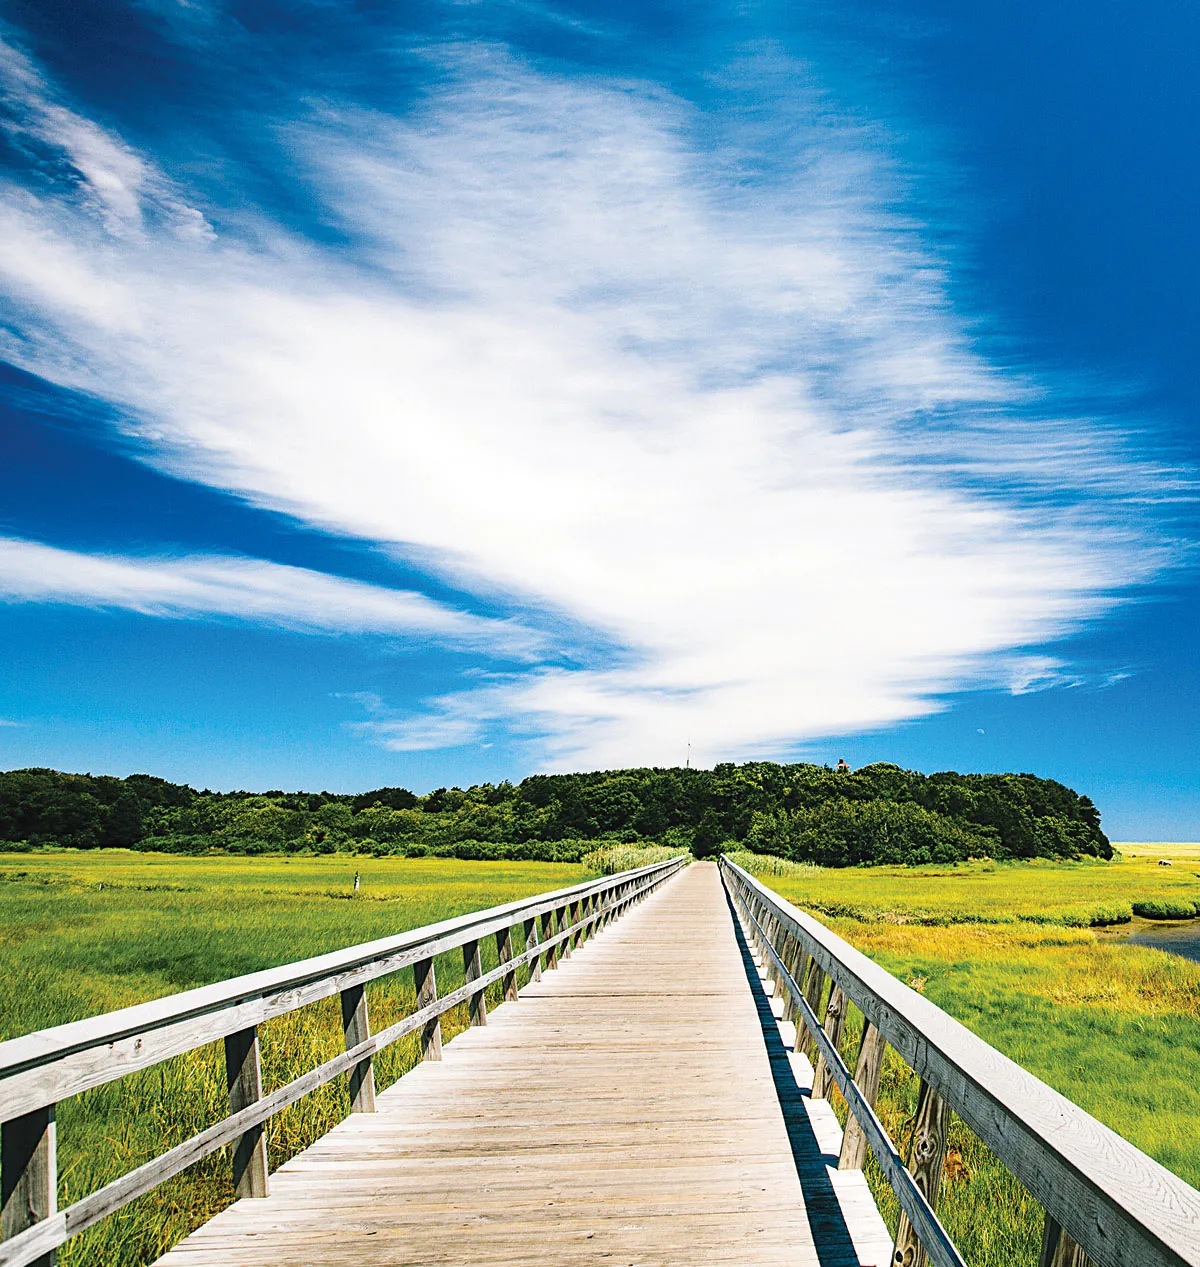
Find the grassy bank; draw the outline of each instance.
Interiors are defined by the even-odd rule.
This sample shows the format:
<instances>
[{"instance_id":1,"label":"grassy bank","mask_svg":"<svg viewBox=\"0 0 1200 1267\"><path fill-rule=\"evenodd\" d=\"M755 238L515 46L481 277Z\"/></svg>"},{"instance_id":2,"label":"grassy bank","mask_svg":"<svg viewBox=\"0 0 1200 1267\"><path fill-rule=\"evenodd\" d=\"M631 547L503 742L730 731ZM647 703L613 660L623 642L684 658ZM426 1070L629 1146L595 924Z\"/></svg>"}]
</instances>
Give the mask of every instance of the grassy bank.
<instances>
[{"instance_id":1,"label":"grassy bank","mask_svg":"<svg viewBox=\"0 0 1200 1267\"><path fill-rule=\"evenodd\" d=\"M793 900L822 915L864 923L887 922L931 925L1028 923L1087 928L1128 923L1143 905L1179 910L1179 918L1191 917L1200 901L1200 861L1179 860L1169 867L1160 866L1155 856L1136 856L1113 862L1086 860L1063 862L1035 860L1007 864L984 860L938 867L800 868L780 871L777 860L764 856L748 867ZM735 857L745 865L746 854Z\"/></svg>"},{"instance_id":2,"label":"grassy bank","mask_svg":"<svg viewBox=\"0 0 1200 1267\"><path fill-rule=\"evenodd\" d=\"M998 1048L1194 1185L1200 1185L1200 1141L1194 1127L1200 1116L1200 966L1153 949L1121 944L1108 930L1079 927L1120 901L1200 893L1200 865L1160 868L1152 857L1109 864L975 864L950 868L807 872L762 878L790 901L818 912L838 933ZM957 1120L953 1128L942 1212L948 1228L973 1267L1005 1267L1036 1263L1042 1212L987 1150ZM879 1108L892 1137L904 1147L915 1105L915 1077L891 1052ZM881 1206L894 1227L895 1203L880 1174L872 1179ZM846 1054L853 1064L859 1018L847 1030Z\"/></svg>"},{"instance_id":3,"label":"grassy bank","mask_svg":"<svg viewBox=\"0 0 1200 1267\"><path fill-rule=\"evenodd\" d=\"M589 873L579 865L350 858L183 858L116 851L0 855L0 1037L6 1038L323 952L580 881ZM216 1043L59 1105L60 1207L78 1199L225 1116L223 1045ZM100 1263L113 1267L147 1263L232 1199L228 1157L218 1153L73 1241L59 1255L63 1267ZM342 1039L336 998L261 1026L265 1089L277 1087L339 1052ZM344 1080L338 1079L276 1117L269 1126L268 1149L272 1169L330 1128L349 1110ZM373 1025L378 1029L414 1009L411 971L367 987ZM381 1088L412 1067L417 1058L416 1039L402 1040L376 1059L376 1077ZM462 982L461 956L456 952L437 961L438 984L447 990ZM452 1012L442 1019L447 1038L463 1027L466 1016ZM487 945L484 968L495 964L494 946Z\"/></svg>"}]
</instances>

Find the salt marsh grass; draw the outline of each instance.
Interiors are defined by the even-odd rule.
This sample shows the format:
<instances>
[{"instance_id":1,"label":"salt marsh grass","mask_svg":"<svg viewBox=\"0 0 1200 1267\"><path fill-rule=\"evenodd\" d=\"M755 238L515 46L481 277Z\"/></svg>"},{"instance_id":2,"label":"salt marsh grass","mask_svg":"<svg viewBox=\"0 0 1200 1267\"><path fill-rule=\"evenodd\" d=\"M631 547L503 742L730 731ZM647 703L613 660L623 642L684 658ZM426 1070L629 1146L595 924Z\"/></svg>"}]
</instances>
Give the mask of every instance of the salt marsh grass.
<instances>
[{"instance_id":1,"label":"salt marsh grass","mask_svg":"<svg viewBox=\"0 0 1200 1267\"><path fill-rule=\"evenodd\" d=\"M114 851L0 854L0 1037L8 1038L222 979L296 960L587 879L585 868L571 864L331 857L193 858ZM222 1043L218 1042L66 1101L58 1107L61 1208L212 1124L227 1113ZM69 1243L58 1254L61 1267L136 1267L153 1259L233 1199L228 1155L219 1152ZM337 999L330 999L260 1026L265 1090L272 1090L338 1053L343 1041ZM337 1079L275 1117L267 1130L271 1170L323 1134L349 1111L345 1079ZM372 1026L381 1028L415 1009L411 970L368 986ZM408 1070L419 1059L415 1036L376 1057L376 1078L381 1089ZM455 951L437 961L439 985L447 991L463 981L461 954ZM466 1025L465 1007L443 1016L443 1035L449 1038ZM495 947L484 946L484 968L495 965Z\"/></svg>"},{"instance_id":2,"label":"salt marsh grass","mask_svg":"<svg viewBox=\"0 0 1200 1267\"><path fill-rule=\"evenodd\" d=\"M585 854L581 860L581 865L596 876L607 876L669 860L688 851L677 848L656 845L644 846L625 844L610 844Z\"/></svg>"},{"instance_id":3,"label":"salt marsh grass","mask_svg":"<svg viewBox=\"0 0 1200 1267\"><path fill-rule=\"evenodd\" d=\"M870 868L768 878L765 882L796 905L816 911L839 934L992 1044L1195 1186L1200 1186L1200 1007L1200 964L1122 941L1120 927L1088 927L1098 916L1137 901L1178 901L1200 892L1200 865L1159 868L1153 858L1129 858L1115 863L973 864L939 868ZM955 1119L940 1213L971 1267L1012 1267L1036 1264L1042 1217L1040 1209L995 1157ZM877 1108L893 1139L905 1148L915 1107L916 1077L891 1051ZM872 1163L871 1179L879 1204L893 1227L897 1209L889 1188ZM847 1028L844 1052L853 1066L859 1027L857 1014Z\"/></svg>"},{"instance_id":4,"label":"salt marsh grass","mask_svg":"<svg viewBox=\"0 0 1200 1267\"><path fill-rule=\"evenodd\" d=\"M726 852L725 857L749 873L759 878L813 875L823 872L825 868L812 863L794 861L768 854L760 854L742 850Z\"/></svg>"},{"instance_id":5,"label":"salt marsh grass","mask_svg":"<svg viewBox=\"0 0 1200 1267\"><path fill-rule=\"evenodd\" d=\"M943 866L915 867L892 866L810 869L783 875L782 893L794 901L826 916L851 918L861 922L887 922L947 925L966 923L1029 923L1074 927L1100 927L1130 922L1134 903L1167 902L1191 908L1200 900L1200 861L1161 868L1153 858L1141 857L1113 862L1091 860L1060 862L1037 860L1004 863L987 860Z\"/></svg>"}]
</instances>

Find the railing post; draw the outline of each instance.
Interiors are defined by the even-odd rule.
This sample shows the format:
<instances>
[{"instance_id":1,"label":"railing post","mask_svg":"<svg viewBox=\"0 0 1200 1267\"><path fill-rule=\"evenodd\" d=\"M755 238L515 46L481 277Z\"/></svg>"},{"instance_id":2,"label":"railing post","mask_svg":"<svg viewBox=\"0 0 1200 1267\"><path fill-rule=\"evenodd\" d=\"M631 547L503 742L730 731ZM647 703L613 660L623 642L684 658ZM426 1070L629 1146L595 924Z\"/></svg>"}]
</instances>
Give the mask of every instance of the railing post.
<instances>
[{"instance_id":1,"label":"railing post","mask_svg":"<svg viewBox=\"0 0 1200 1267\"><path fill-rule=\"evenodd\" d=\"M55 1213L57 1209L57 1172L55 1107L51 1105L6 1121L0 1128L0 1181L3 1203L0 1219L0 1240L8 1240ZM52 1251L32 1261L31 1267L52 1267L56 1256Z\"/></svg>"},{"instance_id":2,"label":"railing post","mask_svg":"<svg viewBox=\"0 0 1200 1267\"><path fill-rule=\"evenodd\" d=\"M765 981L771 987L772 995L779 989L779 976L777 966L769 951L777 946L779 922L773 911L768 910L763 923L765 937L764 956L763 966L766 974Z\"/></svg>"},{"instance_id":3,"label":"railing post","mask_svg":"<svg viewBox=\"0 0 1200 1267\"><path fill-rule=\"evenodd\" d=\"M932 1209L936 1212L947 1150L950 1109L922 1078L920 1085L908 1167L910 1173ZM905 1213L901 1209L892 1261L895 1267L926 1267L927 1255Z\"/></svg>"},{"instance_id":4,"label":"railing post","mask_svg":"<svg viewBox=\"0 0 1200 1267\"><path fill-rule=\"evenodd\" d=\"M751 900L750 907L750 936L754 952L761 961L764 957L762 926L763 912L761 905L756 898Z\"/></svg>"},{"instance_id":5,"label":"railing post","mask_svg":"<svg viewBox=\"0 0 1200 1267\"><path fill-rule=\"evenodd\" d=\"M827 975L814 958L809 958L807 980L803 992L804 996L815 1015L820 1016L820 1003ZM795 1050L803 1054L811 1060L815 1056L817 1049L816 1040L802 1021L798 1028Z\"/></svg>"},{"instance_id":6,"label":"railing post","mask_svg":"<svg viewBox=\"0 0 1200 1267\"><path fill-rule=\"evenodd\" d=\"M549 941L554 935L554 914L551 910L541 914L541 929L543 942ZM548 970L556 968L558 964L558 944L555 943L549 947L545 957L545 965Z\"/></svg>"},{"instance_id":7,"label":"railing post","mask_svg":"<svg viewBox=\"0 0 1200 1267\"><path fill-rule=\"evenodd\" d=\"M498 961L501 965L513 959L512 938L512 927L507 927L495 933ZM505 973L502 979L503 993L503 1001L508 1002L516 1001L518 996L515 969Z\"/></svg>"},{"instance_id":8,"label":"railing post","mask_svg":"<svg viewBox=\"0 0 1200 1267\"><path fill-rule=\"evenodd\" d=\"M341 991L340 996L345 1046L347 1051L370 1038L369 1020L364 986L360 984ZM350 1071L349 1086L352 1113L375 1113L375 1085L372 1057L368 1056Z\"/></svg>"},{"instance_id":9,"label":"railing post","mask_svg":"<svg viewBox=\"0 0 1200 1267\"><path fill-rule=\"evenodd\" d=\"M463 944L462 949L465 979L466 984L477 979L482 975L480 950L478 940L471 940ZM487 1026L487 1009L484 991L481 990L470 995L469 1002L470 1025L475 1026Z\"/></svg>"},{"instance_id":10,"label":"railing post","mask_svg":"<svg viewBox=\"0 0 1200 1267\"><path fill-rule=\"evenodd\" d=\"M751 897L746 903L749 939L753 948L761 960L763 954L762 939L760 931L761 921L761 904L756 897Z\"/></svg>"},{"instance_id":11,"label":"railing post","mask_svg":"<svg viewBox=\"0 0 1200 1267\"><path fill-rule=\"evenodd\" d=\"M854 1080L867 1104L873 1107L877 1098L886 1049L886 1042L878 1030L864 1017L862 1035ZM862 1169L868 1152L867 1140L854 1115L850 1113L847 1118L838 1165L838 1169Z\"/></svg>"},{"instance_id":12,"label":"railing post","mask_svg":"<svg viewBox=\"0 0 1200 1267\"><path fill-rule=\"evenodd\" d=\"M581 915L581 906L580 902L576 901L570 904L568 914L568 921L569 925L574 925L579 922ZM582 928L571 935L568 939L568 945L578 948L582 943L583 937Z\"/></svg>"},{"instance_id":13,"label":"railing post","mask_svg":"<svg viewBox=\"0 0 1200 1267\"><path fill-rule=\"evenodd\" d=\"M823 1026L825 1032L835 1049L840 1047L848 1006L848 1002L841 988L835 984L831 989ZM811 1094L813 1099L826 1098L833 1081L832 1073L826 1061L823 1052L818 1057Z\"/></svg>"},{"instance_id":14,"label":"railing post","mask_svg":"<svg viewBox=\"0 0 1200 1267\"><path fill-rule=\"evenodd\" d=\"M414 983L416 995L416 1010L422 1010L438 1000L438 994L434 961L432 957L418 961L414 965ZM434 1017L422 1027L422 1060L427 1061L440 1061L442 1057L442 1049L440 1017Z\"/></svg>"},{"instance_id":15,"label":"railing post","mask_svg":"<svg viewBox=\"0 0 1200 1267\"><path fill-rule=\"evenodd\" d=\"M539 944L537 918L533 917L525 920L523 926L525 947L527 951ZM536 954L529 960L530 974L530 981L541 981L541 954Z\"/></svg>"},{"instance_id":16,"label":"railing post","mask_svg":"<svg viewBox=\"0 0 1200 1267\"><path fill-rule=\"evenodd\" d=\"M236 1113L258 1101L262 1095L260 1052L256 1026L225 1036L224 1042L228 1091L228 1105L230 1114ZM269 1194L265 1131L264 1124L260 1123L246 1131L235 1146L232 1162L234 1191L237 1198L266 1198Z\"/></svg>"},{"instance_id":17,"label":"railing post","mask_svg":"<svg viewBox=\"0 0 1200 1267\"><path fill-rule=\"evenodd\" d=\"M1091 1267L1091 1260L1085 1253L1047 1212L1045 1219L1042 1244L1038 1267Z\"/></svg>"},{"instance_id":18,"label":"railing post","mask_svg":"<svg viewBox=\"0 0 1200 1267\"><path fill-rule=\"evenodd\" d=\"M557 929L559 933L564 932L569 922L568 918L569 906L565 904L556 910ZM564 961L570 958L572 937L567 935L559 945L559 959Z\"/></svg>"},{"instance_id":19,"label":"railing post","mask_svg":"<svg viewBox=\"0 0 1200 1267\"><path fill-rule=\"evenodd\" d=\"M785 933L781 954L781 958L789 975L795 980L795 962L800 952L800 946L797 940L789 933ZM795 1002L790 990L784 990L784 996L782 1020L791 1022L795 1020L797 1013Z\"/></svg>"}]
</instances>

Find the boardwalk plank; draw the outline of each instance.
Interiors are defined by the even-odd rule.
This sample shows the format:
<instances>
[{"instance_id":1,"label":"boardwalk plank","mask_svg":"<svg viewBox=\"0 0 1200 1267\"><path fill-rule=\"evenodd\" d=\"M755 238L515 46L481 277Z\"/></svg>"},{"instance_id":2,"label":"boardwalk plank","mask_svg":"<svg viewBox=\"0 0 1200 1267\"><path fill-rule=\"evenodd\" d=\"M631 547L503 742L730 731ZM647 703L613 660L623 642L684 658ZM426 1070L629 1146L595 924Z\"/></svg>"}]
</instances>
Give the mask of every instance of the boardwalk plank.
<instances>
[{"instance_id":1,"label":"boardwalk plank","mask_svg":"<svg viewBox=\"0 0 1200 1267\"><path fill-rule=\"evenodd\" d=\"M770 1001L731 919L714 865L696 864L489 1015L486 1023L463 1034L378 1097L376 1114L355 1114L272 1175L269 1199L237 1202L159 1260L162 1267L371 1267L552 1263L640 1267L741 1264L837 1267L884 1267L890 1245L860 1172L834 1171L841 1133L828 1105L805 1094L812 1068L787 1050Z\"/></svg>"}]
</instances>

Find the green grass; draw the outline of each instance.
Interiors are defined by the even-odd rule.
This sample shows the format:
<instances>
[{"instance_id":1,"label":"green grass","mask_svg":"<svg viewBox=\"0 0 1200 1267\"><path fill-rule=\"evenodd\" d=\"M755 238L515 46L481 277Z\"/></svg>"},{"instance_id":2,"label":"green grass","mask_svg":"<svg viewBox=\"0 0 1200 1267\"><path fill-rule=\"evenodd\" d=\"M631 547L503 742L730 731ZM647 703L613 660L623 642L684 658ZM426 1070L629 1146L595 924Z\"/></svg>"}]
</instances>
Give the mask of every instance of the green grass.
<instances>
[{"instance_id":1,"label":"green grass","mask_svg":"<svg viewBox=\"0 0 1200 1267\"><path fill-rule=\"evenodd\" d=\"M939 868L829 871L768 878L763 881L797 905L820 912L834 930L992 1044L1195 1186L1200 1180L1200 966L1164 952L1123 943L1118 933L1079 926L1119 901L1178 902L1200 890L1200 877L1189 867L1158 868L1154 860L1133 859L1112 863L977 865ZM941 1212L950 1232L972 1267L1005 1267L1036 1263L1042 1212L992 1154L956 1119ZM878 1108L893 1138L904 1147L915 1106L916 1078L891 1051ZM872 1164L871 1178L880 1205L893 1228L897 1208L885 1182ZM847 1026L845 1053L853 1065L860 1019Z\"/></svg>"},{"instance_id":2,"label":"green grass","mask_svg":"<svg viewBox=\"0 0 1200 1267\"><path fill-rule=\"evenodd\" d=\"M971 864L945 868L800 869L763 878L789 899L820 913L837 931L988 1040L1194 1184L1200 1184L1200 1151L1193 1124L1200 1119L1200 967L1158 951L1119 944L1108 930L1086 926L1130 902L1182 902L1200 893L1200 860L1161 849L1176 865L1159 868L1154 851L1114 864ZM577 882L588 873L577 865L349 857L182 857L112 851L62 852L0 855L0 1035L5 1038ZM219 1043L62 1103L59 1109L61 1204L67 1204L219 1119L225 1112L223 1057ZM990 1153L956 1121L943 1214L972 1267L1006 1267L1035 1262L1041 1212ZM135 1267L148 1262L231 1199L228 1158L219 1153L69 1244L59 1258L64 1267ZM342 1046L336 999L262 1026L264 1075L269 1090L335 1054ZM330 1128L349 1108L340 1079L273 1119L268 1136L272 1169ZM892 1053L879 1106L888 1129L903 1144L915 1100L914 1078ZM413 1009L410 972L368 988L373 1023L377 1029ZM377 1059L377 1079L385 1086L416 1063L416 1040L405 1040ZM450 989L463 978L458 953L438 961L439 984ZM895 1204L877 1172L872 1179L885 1214L894 1220ZM443 1018L448 1037L466 1023L461 1012Z\"/></svg>"},{"instance_id":3,"label":"green grass","mask_svg":"<svg viewBox=\"0 0 1200 1267\"><path fill-rule=\"evenodd\" d=\"M0 854L0 1037L6 1038L320 953L581 881L590 874L580 865L547 863L329 857L193 858L115 851ZM223 1048L219 1042L66 1101L58 1107L60 1209L225 1116ZM69 1243L58 1255L61 1267L134 1267L151 1261L232 1199L228 1155L219 1152ZM343 1046L337 999L330 999L260 1027L265 1089L270 1091L336 1054ZM267 1129L271 1170L324 1133L349 1111L344 1078L335 1080L274 1118ZM373 1028L381 1028L415 1009L411 970L367 987ZM415 1035L376 1057L376 1081L382 1089L413 1066L418 1057ZM438 984L445 992L463 981L461 954L455 952L437 960ZM447 1039L466 1025L464 1008L442 1017ZM496 964L494 944L484 947L484 970ZM359 892L352 890L356 869L362 877Z\"/></svg>"},{"instance_id":4,"label":"green grass","mask_svg":"<svg viewBox=\"0 0 1200 1267\"><path fill-rule=\"evenodd\" d=\"M1086 860L1075 862L1036 861L1003 863L987 860L952 865L908 868L900 866L806 869L793 875L779 877L779 889L791 899L825 915L862 921L932 924L1027 922L1082 927L1127 923L1133 917L1132 903L1161 903L1193 910L1200 901L1200 860L1160 867L1153 858L1141 857L1112 862Z\"/></svg>"},{"instance_id":5,"label":"green grass","mask_svg":"<svg viewBox=\"0 0 1200 1267\"><path fill-rule=\"evenodd\" d=\"M600 876L608 876L662 862L685 854L689 851L678 848L654 845L644 846L626 844L604 845L584 855L580 862L590 873Z\"/></svg>"}]
</instances>

